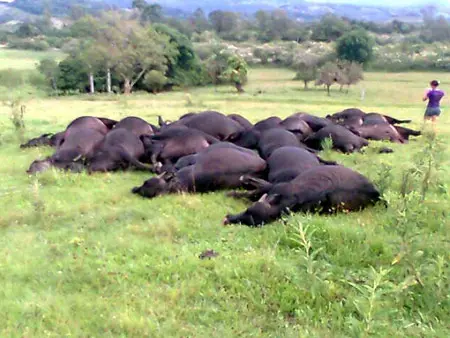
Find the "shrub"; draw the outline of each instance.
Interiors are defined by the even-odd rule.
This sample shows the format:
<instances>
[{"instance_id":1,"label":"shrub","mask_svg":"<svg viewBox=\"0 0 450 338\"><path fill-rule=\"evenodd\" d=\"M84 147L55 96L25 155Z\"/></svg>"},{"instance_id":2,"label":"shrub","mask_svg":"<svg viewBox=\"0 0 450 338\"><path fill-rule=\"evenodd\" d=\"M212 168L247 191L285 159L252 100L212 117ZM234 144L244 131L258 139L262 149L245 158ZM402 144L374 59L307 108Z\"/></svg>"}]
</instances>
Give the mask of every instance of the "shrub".
<instances>
[{"instance_id":1,"label":"shrub","mask_svg":"<svg viewBox=\"0 0 450 338\"><path fill-rule=\"evenodd\" d=\"M168 81L167 77L160 71L154 70L152 70L146 74L143 81L144 85L146 85L151 92L155 93L161 91L164 87Z\"/></svg>"},{"instance_id":2,"label":"shrub","mask_svg":"<svg viewBox=\"0 0 450 338\"><path fill-rule=\"evenodd\" d=\"M49 44L44 40L28 39L24 39L10 38L8 42L8 47L12 49L34 50L37 51L45 51L49 49Z\"/></svg>"},{"instance_id":3,"label":"shrub","mask_svg":"<svg viewBox=\"0 0 450 338\"><path fill-rule=\"evenodd\" d=\"M23 85L25 82L25 73L23 70L9 69L3 69L5 70L0 70L0 85L9 88L16 88Z\"/></svg>"}]
</instances>

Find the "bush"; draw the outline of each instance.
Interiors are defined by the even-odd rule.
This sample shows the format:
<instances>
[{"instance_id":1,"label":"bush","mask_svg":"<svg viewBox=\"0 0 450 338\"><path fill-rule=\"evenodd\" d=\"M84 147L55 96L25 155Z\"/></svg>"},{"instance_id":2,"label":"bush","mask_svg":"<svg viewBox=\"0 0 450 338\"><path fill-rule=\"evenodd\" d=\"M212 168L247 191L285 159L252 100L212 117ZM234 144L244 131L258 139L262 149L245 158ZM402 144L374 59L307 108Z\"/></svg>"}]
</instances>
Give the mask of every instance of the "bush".
<instances>
[{"instance_id":1,"label":"bush","mask_svg":"<svg viewBox=\"0 0 450 338\"><path fill-rule=\"evenodd\" d=\"M10 38L8 42L8 47L12 49L32 50L39 51L45 51L49 49L50 47L48 43L44 40L30 39L24 39Z\"/></svg>"},{"instance_id":2,"label":"bush","mask_svg":"<svg viewBox=\"0 0 450 338\"><path fill-rule=\"evenodd\" d=\"M0 70L0 86L3 86L12 89L12 88L16 88L22 86L25 82L25 71L21 70L11 69L3 69L5 70Z\"/></svg>"},{"instance_id":3,"label":"bush","mask_svg":"<svg viewBox=\"0 0 450 338\"><path fill-rule=\"evenodd\" d=\"M161 72L156 70L152 70L146 74L143 81L144 85L146 85L151 92L155 93L161 91L167 83L168 81L167 77Z\"/></svg>"}]
</instances>

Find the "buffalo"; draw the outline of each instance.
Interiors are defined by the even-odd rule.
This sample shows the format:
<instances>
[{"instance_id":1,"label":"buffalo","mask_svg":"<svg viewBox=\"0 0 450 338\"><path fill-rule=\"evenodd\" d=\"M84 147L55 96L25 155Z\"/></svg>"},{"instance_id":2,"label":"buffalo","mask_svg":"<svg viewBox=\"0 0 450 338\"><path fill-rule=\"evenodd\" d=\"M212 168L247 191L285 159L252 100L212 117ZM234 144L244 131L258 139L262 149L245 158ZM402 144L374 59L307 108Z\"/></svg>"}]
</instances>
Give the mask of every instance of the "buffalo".
<instances>
[{"instance_id":1,"label":"buffalo","mask_svg":"<svg viewBox=\"0 0 450 338\"><path fill-rule=\"evenodd\" d=\"M139 137L143 135L153 135L155 132L154 128L147 122L144 120L138 117L130 116L132 117L127 117L119 121L114 127L114 129L118 129L122 128L127 130Z\"/></svg>"},{"instance_id":2,"label":"buffalo","mask_svg":"<svg viewBox=\"0 0 450 338\"><path fill-rule=\"evenodd\" d=\"M212 136L221 141L228 140L231 136L243 131L244 127L238 122L233 119L215 111L204 111L206 112L194 113L189 113L178 120L170 124L165 123L160 118L161 128L161 132L168 128L183 126L201 131Z\"/></svg>"},{"instance_id":3,"label":"buffalo","mask_svg":"<svg viewBox=\"0 0 450 338\"><path fill-rule=\"evenodd\" d=\"M126 169L130 167L134 167L138 169L150 171L152 167L139 161L140 157L144 155L144 146L138 136L126 129L122 128L114 129L107 134L99 148L88 161L88 170L90 173L95 172L100 172L113 171L121 169Z\"/></svg>"},{"instance_id":4,"label":"buffalo","mask_svg":"<svg viewBox=\"0 0 450 338\"><path fill-rule=\"evenodd\" d=\"M184 127L173 127L152 136L141 136L141 139L145 147L145 158L155 164L159 162L167 166L175 163L181 157L197 153L215 143L220 142L215 138L199 130L189 128L182 126Z\"/></svg>"},{"instance_id":5,"label":"buffalo","mask_svg":"<svg viewBox=\"0 0 450 338\"><path fill-rule=\"evenodd\" d=\"M348 129L342 126L338 125L333 125L322 128L314 134L305 139L304 143L308 146L314 149L322 149L323 145L323 141L328 138L331 138L333 148L338 150L344 153L349 153L360 150L363 147L368 145L368 141L365 139L357 135Z\"/></svg>"},{"instance_id":6,"label":"buffalo","mask_svg":"<svg viewBox=\"0 0 450 338\"><path fill-rule=\"evenodd\" d=\"M27 171L27 173L32 174L38 172L42 172L53 166L54 167L62 169L70 169L74 171L79 171L82 167L82 162L92 156L96 149L104 139L104 135L100 132L94 129L82 129L72 128L70 133L67 136L62 144L53 155L43 160L35 160Z\"/></svg>"},{"instance_id":7,"label":"buffalo","mask_svg":"<svg viewBox=\"0 0 450 338\"><path fill-rule=\"evenodd\" d=\"M339 211L355 211L376 203L380 198L380 193L366 177L348 168L340 166L322 166L308 170L290 182L271 185L267 192L255 203L242 213L234 215L227 215L223 224L241 223L250 226L257 226L277 220L283 213L296 212L310 212L331 213Z\"/></svg>"},{"instance_id":8,"label":"buffalo","mask_svg":"<svg viewBox=\"0 0 450 338\"><path fill-rule=\"evenodd\" d=\"M240 177L245 174L249 174L257 176L263 174L266 168L266 162L262 159L253 151L239 147L229 143L222 144L218 143L196 155L195 163L184 167L178 171L171 173L163 173L144 182L142 186L133 188L132 192L148 198L153 198L160 195L172 193L187 192L206 192L240 187L242 183Z\"/></svg>"}]
</instances>

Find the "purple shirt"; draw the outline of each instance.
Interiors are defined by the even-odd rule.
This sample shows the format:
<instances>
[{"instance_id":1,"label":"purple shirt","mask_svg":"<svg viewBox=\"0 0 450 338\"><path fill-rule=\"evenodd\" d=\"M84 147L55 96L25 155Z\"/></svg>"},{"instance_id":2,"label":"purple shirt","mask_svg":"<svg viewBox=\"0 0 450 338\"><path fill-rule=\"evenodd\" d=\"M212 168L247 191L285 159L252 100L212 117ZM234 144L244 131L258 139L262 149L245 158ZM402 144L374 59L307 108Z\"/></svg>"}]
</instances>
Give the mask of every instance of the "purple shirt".
<instances>
[{"instance_id":1,"label":"purple shirt","mask_svg":"<svg viewBox=\"0 0 450 338\"><path fill-rule=\"evenodd\" d=\"M428 108L439 108L440 106L440 101L445 94L444 91L443 91L439 89L433 89L428 92L427 96L429 100L428 104Z\"/></svg>"}]
</instances>

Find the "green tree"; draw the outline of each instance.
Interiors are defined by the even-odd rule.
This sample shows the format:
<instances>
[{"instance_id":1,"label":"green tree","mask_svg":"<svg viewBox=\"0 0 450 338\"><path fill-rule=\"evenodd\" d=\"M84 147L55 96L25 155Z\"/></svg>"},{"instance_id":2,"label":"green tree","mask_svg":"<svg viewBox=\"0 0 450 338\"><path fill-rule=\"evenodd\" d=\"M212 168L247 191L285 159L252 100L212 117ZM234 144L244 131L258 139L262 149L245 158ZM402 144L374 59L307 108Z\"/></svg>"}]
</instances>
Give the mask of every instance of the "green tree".
<instances>
[{"instance_id":1,"label":"green tree","mask_svg":"<svg viewBox=\"0 0 450 338\"><path fill-rule=\"evenodd\" d=\"M208 75L213 85L217 85L228 80L223 78L222 75L227 68L227 62L229 55L226 53L222 53L219 51L215 51L210 57L206 59L205 63L205 67Z\"/></svg>"},{"instance_id":2,"label":"green tree","mask_svg":"<svg viewBox=\"0 0 450 338\"><path fill-rule=\"evenodd\" d=\"M203 70L199 59L193 48L192 44L187 36L181 33L175 29L164 24L155 24L153 27L157 33L169 37L169 42L173 49L173 53L167 55L167 61L168 69L165 75L169 78L168 83L175 85L200 85L203 81Z\"/></svg>"},{"instance_id":3,"label":"green tree","mask_svg":"<svg viewBox=\"0 0 450 338\"><path fill-rule=\"evenodd\" d=\"M150 70L144 77L143 83L146 86L154 93L156 93L162 90L167 83L169 79L165 76L163 72L156 70Z\"/></svg>"},{"instance_id":4,"label":"green tree","mask_svg":"<svg viewBox=\"0 0 450 338\"><path fill-rule=\"evenodd\" d=\"M226 79L232 83L235 87L239 94L244 92L243 85L247 82L248 78L248 66L246 62L243 58L238 55L233 55L228 58L227 63L227 67L223 73L222 72L222 77Z\"/></svg>"},{"instance_id":5,"label":"green tree","mask_svg":"<svg viewBox=\"0 0 450 338\"><path fill-rule=\"evenodd\" d=\"M114 65L114 69L123 80L123 93L130 94L135 84L144 76L147 71L154 70L158 70L164 73L168 70L168 59L176 56L176 49L170 43L168 37L157 33L154 29L143 27L134 21L115 20L109 37L108 46L111 53L111 61Z\"/></svg>"},{"instance_id":6,"label":"green tree","mask_svg":"<svg viewBox=\"0 0 450 338\"><path fill-rule=\"evenodd\" d=\"M87 87L89 86L88 79L88 74L86 71L87 68L83 61L75 57L70 56L62 61L61 61L59 65L57 85L58 89L59 89L65 92L76 90L76 91L85 92Z\"/></svg>"},{"instance_id":7,"label":"green tree","mask_svg":"<svg viewBox=\"0 0 450 338\"><path fill-rule=\"evenodd\" d=\"M45 76L46 79L54 90L57 90L57 80L59 75L59 71L58 64L54 59L47 58L42 60L41 60L37 66L38 71Z\"/></svg>"},{"instance_id":8,"label":"green tree","mask_svg":"<svg viewBox=\"0 0 450 338\"><path fill-rule=\"evenodd\" d=\"M311 55L294 55L293 62L291 68L296 71L295 80L299 80L304 82L305 91L308 87L308 83L315 80L317 77L319 64L320 60L318 57Z\"/></svg>"},{"instance_id":9,"label":"green tree","mask_svg":"<svg viewBox=\"0 0 450 338\"><path fill-rule=\"evenodd\" d=\"M231 12L217 10L209 13L209 20L214 30L220 35L228 34L237 29L238 28L239 20L238 14Z\"/></svg>"},{"instance_id":10,"label":"green tree","mask_svg":"<svg viewBox=\"0 0 450 338\"><path fill-rule=\"evenodd\" d=\"M312 39L316 41L322 41L327 42L334 41L343 36L346 32L350 30L350 26L349 23L338 17L334 15L325 15L318 23L313 26Z\"/></svg>"},{"instance_id":11,"label":"green tree","mask_svg":"<svg viewBox=\"0 0 450 338\"><path fill-rule=\"evenodd\" d=\"M373 49L374 43L372 39L365 30L360 29L347 33L343 36L337 41L336 50L337 55L340 60L344 60L364 64L368 62L372 59L373 55Z\"/></svg>"},{"instance_id":12,"label":"green tree","mask_svg":"<svg viewBox=\"0 0 450 338\"><path fill-rule=\"evenodd\" d=\"M198 33L201 33L210 29L211 28L207 18L204 12L201 8L198 8L193 14L190 19L190 20L194 27L194 31Z\"/></svg>"}]
</instances>

